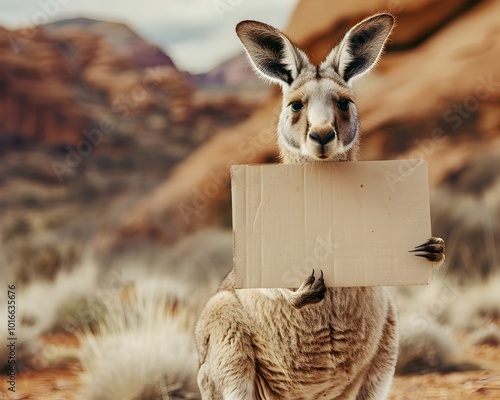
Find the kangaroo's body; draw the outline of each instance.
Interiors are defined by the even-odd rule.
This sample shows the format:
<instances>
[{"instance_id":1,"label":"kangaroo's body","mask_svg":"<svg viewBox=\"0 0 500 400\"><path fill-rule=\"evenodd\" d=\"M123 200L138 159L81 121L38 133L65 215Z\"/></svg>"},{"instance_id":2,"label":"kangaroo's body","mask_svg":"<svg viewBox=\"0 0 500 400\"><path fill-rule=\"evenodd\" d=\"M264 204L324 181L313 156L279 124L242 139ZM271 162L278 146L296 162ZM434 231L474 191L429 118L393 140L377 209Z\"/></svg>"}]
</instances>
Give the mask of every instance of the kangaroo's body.
<instances>
[{"instance_id":1,"label":"kangaroo's body","mask_svg":"<svg viewBox=\"0 0 500 400\"><path fill-rule=\"evenodd\" d=\"M196 337L200 363L198 382L203 399L343 399L385 399L389 391L397 358L398 332L395 306L385 287L325 288L322 275L316 280L313 273L297 291L286 289L235 289L231 272L215 296L208 302L199 319L196 330ZM244 21L238 25L237 32L256 71L269 80L281 84L283 91L283 106L278 126L278 143L284 163L323 162L356 160L359 146L359 120L353 100L352 79L368 71L377 61L393 25L393 17L387 13L369 18L352 28L319 66L312 65L305 54L293 45L283 33L267 25L252 21ZM416 250L433 262L443 259L444 245L441 239L433 238Z\"/></svg>"}]
</instances>

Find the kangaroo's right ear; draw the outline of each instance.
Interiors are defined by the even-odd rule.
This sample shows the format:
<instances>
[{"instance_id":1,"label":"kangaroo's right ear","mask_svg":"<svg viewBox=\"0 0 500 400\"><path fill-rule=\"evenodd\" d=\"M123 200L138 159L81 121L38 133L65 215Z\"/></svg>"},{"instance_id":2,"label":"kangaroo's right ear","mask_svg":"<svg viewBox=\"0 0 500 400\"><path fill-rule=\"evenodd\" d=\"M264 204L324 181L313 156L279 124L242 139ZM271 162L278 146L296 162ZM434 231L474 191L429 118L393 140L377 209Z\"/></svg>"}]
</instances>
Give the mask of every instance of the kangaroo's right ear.
<instances>
[{"instance_id":1,"label":"kangaroo's right ear","mask_svg":"<svg viewBox=\"0 0 500 400\"><path fill-rule=\"evenodd\" d=\"M390 34L395 22L395 18L390 14L385 13L372 16L359 23L348 31L339 45L334 48L321 65L325 67L333 67L342 78L348 83L364 74L374 67L380 57L387 39Z\"/></svg>"},{"instance_id":2,"label":"kangaroo's right ear","mask_svg":"<svg viewBox=\"0 0 500 400\"><path fill-rule=\"evenodd\" d=\"M290 40L280 31L266 24L255 21L242 21L236 27L236 32L244 47L253 67L260 76L272 82L281 84L282 86L291 84L296 78L300 72L309 62L308 58L302 51L292 44Z\"/></svg>"}]
</instances>

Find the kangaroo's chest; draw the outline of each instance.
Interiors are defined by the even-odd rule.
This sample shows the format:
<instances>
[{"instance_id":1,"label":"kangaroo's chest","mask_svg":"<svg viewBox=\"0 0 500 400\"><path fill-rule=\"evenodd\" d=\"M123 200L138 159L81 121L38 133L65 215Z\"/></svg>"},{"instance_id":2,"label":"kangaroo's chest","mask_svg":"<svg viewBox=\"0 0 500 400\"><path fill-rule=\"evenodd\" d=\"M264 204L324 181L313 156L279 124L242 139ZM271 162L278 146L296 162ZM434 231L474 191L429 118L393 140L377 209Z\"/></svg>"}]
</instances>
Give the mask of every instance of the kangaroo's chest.
<instances>
[{"instance_id":1,"label":"kangaroo's chest","mask_svg":"<svg viewBox=\"0 0 500 400\"><path fill-rule=\"evenodd\" d=\"M334 399L341 396L346 385L355 380L373 351L372 346L376 328L368 319L358 313L335 306L334 292L329 290L323 301L315 305L307 306L299 310L293 308L287 303L263 296L254 298L252 304L245 305L249 320L256 361L256 372L260 379L261 391L272 394L260 398L278 398L311 399L315 398Z\"/></svg>"}]
</instances>

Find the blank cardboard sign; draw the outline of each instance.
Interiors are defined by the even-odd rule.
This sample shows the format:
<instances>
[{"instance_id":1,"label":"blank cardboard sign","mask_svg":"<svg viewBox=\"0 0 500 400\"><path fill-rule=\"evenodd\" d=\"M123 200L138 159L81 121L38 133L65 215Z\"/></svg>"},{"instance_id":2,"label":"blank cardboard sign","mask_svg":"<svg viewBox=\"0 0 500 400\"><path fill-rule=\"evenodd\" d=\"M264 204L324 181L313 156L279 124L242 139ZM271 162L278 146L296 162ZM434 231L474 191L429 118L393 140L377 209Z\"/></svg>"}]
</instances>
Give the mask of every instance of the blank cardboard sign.
<instances>
[{"instance_id":1,"label":"blank cardboard sign","mask_svg":"<svg viewBox=\"0 0 500 400\"><path fill-rule=\"evenodd\" d=\"M409 250L423 243L431 236L427 164L420 160L353 162L297 164L236 165L231 167L233 212L234 260L236 288L298 287L315 270L317 275L323 269L326 286L364 286L429 284L432 272L432 264L424 258L414 256Z\"/></svg>"}]
</instances>

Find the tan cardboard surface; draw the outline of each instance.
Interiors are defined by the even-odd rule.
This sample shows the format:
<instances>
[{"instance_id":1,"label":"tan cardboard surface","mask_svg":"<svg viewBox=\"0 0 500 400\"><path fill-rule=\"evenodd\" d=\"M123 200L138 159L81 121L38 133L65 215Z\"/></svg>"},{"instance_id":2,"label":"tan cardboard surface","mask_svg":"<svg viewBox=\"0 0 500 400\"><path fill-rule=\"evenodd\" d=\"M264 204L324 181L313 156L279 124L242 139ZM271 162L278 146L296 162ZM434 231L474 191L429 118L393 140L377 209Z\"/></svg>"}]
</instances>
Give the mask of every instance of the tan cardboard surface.
<instances>
[{"instance_id":1,"label":"tan cardboard surface","mask_svg":"<svg viewBox=\"0 0 500 400\"><path fill-rule=\"evenodd\" d=\"M427 164L421 160L396 161L351 162L303 164L236 165L231 167L233 212L234 264L237 288L268 287L298 287L313 270L323 270L327 287L428 284L433 270L430 262L408 252L431 237Z\"/></svg>"}]
</instances>

